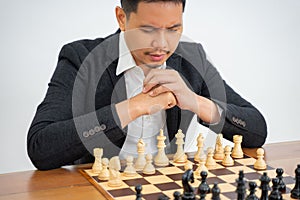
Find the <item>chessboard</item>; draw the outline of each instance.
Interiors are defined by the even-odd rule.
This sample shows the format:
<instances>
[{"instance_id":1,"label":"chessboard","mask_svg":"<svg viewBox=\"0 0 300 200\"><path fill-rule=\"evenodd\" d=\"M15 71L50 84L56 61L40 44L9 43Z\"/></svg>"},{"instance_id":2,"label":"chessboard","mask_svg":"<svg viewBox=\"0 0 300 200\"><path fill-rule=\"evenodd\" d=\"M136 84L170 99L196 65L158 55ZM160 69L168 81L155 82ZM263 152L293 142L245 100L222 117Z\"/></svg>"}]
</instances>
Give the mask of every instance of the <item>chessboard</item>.
<instances>
[{"instance_id":1,"label":"chessboard","mask_svg":"<svg viewBox=\"0 0 300 200\"><path fill-rule=\"evenodd\" d=\"M122 185L119 187L109 187L107 181L103 181L99 180L97 174L93 174L91 169L81 169L80 171L88 180L91 183L108 199L125 200L136 199L135 185L142 184L142 199L149 200L155 200L163 195L173 199L173 194L176 190L183 194L182 177L185 171L184 164L178 164L171 161L170 162L169 166L163 167L156 167L156 173L152 175L146 175L139 171L135 177L128 177L124 176L121 168ZM271 179L276 177L276 170L268 165L266 170L259 171L254 169L255 159L244 155L244 158L234 160L234 165L230 167L224 167L221 162L217 162L217 166L213 169L208 170L207 182L212 189L214 183L218 183L221 192L219 197L223 200L230 200L237 199L237 195L236 191L237 187L236 181L240 170L243 170L245 179L247 182L247 190L246 197L249 193L248 188L248 182L256 182L257 186L255 194L260 198L261 190L259 189L260 183L259 179L265 171ZM285 173L283 175L283 180L286 185L286 193L283 193L283 199L290 199L290 193L292 188L294 187L295 182L295 178ZM195 188L195 193L201 181L201 177L194 174L195 182L190 184ZM186 161L191 163L195 172L198 163L194 163L192 159ZM211 199L211 195L210 193L206 195L206 199ZM270 181L270 187L272 184Z\"/></svg>"}]
</instances>

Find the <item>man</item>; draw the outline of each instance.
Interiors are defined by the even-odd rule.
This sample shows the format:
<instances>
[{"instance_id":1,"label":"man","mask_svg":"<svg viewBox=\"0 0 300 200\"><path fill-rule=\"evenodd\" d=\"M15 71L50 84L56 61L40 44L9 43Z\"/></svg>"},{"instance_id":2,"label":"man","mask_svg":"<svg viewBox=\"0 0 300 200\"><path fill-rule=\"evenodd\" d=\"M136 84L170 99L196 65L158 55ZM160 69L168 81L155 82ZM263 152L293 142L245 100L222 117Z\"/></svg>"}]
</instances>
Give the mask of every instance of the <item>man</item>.
<instances>
[{"instance_id":1,"label":"man","mask_svg":"<svg viewBox=\"0 0 300 200\"><path fill-rule=\"evenodd\" d=\"M174 136L179 128L186 132L194 115L198 117L198 122L217 132L222 132L225 138L231 140L234 134L243 135L244 139L242 145L246 147L257 147L263 145L267 135L266 124L263 117L257 109L231 89L222 79L217 71L206 58L202 46L195 43L180 41L183 25L182 17L185 5L185 0L121 0L122 7L116 7L116 17L119 24L120 31L106 38L78 41L64 46L60 53L57 67L49 85L46 97L38 108L28 134L28 153L34 165L39 169L48 169L57 168L64 165L89 162L93 162L92 151L94 147L102 147L104 151L104 157L109 157L119 154L122 158L132 154L136 154L136 143L142 137L146 145L146 152L154 154L156 150L156 136L160 128L164 130L168 142L167 153L173 153L176 149Z\"/></svg>"}]
</instances>

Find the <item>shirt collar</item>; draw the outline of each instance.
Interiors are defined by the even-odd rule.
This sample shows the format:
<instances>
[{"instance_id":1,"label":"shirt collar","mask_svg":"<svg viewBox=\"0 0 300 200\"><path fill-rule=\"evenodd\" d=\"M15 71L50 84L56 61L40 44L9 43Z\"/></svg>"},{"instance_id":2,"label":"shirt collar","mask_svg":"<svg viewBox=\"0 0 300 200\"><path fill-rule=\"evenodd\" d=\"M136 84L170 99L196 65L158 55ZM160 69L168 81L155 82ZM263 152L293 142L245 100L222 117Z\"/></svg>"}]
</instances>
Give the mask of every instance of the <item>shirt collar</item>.
<instances>
[{"instance_id":1,"label":"shirt collar","mask_svg":"<svg viewBox=\"0 0 300 200\"><path fill-rule=\"evenodd\" d=\"M130 51L127 46L124 36L124 32L122 30L119 35L119 57L118 64L116 70L116 74L117 76L126 71L137 66L134 60ZM166 62L160 67L158 68L162 69L166 69Z\"/></svg>"},{"instance_id":2,"label":"shirt collar","mask_svg":"<svg viewBox=\"0 0 300 200\"><path fill-rule=\"evenodd\" d=\"M121 32L119 35L119 58L117 67L116 72L117 77L119 75L127 70L128 70L136 66L136 64L131 54L131 53L128 48L124 37L124 32Z\"/></svg>"}]
</instances>

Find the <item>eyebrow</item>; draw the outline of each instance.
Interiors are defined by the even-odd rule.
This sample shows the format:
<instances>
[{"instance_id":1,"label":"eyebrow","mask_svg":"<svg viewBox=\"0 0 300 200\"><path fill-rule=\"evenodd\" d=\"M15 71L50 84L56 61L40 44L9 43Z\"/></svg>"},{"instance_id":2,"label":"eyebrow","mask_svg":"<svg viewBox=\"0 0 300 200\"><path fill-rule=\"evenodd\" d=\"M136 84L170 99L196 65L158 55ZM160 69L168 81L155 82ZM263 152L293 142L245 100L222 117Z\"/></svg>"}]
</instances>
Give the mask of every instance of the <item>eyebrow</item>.
<instances>
[{"instance_id":1,"label":"eyebrow","mask_svg":"<svg viewBox=\"0 0 300 200\"><path fill-rule=\"evenodd\" d=\"M150 25L141 25L140 28L148 28L157 29L161 29ZM170 27L165 28L167 29L171 29L179 27L183 26L181 25L183 24L180 23L176 24Z\"/></svg>"}]
</instances>

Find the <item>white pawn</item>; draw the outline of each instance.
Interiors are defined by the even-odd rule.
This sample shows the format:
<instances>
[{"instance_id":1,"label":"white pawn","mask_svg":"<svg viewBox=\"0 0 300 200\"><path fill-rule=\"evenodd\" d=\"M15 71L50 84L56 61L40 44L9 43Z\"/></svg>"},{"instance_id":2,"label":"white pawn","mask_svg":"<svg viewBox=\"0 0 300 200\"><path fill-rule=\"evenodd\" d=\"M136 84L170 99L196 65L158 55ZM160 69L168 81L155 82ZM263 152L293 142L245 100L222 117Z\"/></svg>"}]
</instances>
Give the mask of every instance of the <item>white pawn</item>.
<instances>
[{"instance_id":1,"label":"white pawn","mask_svg":"<svg viewBox=\"0 0 300 200\"><path fill-rule=\"evenodd\" d=\"M169 160L165 153L165 148L166 146L164 142L166 138L166 135L165 137L163 131L161 128L160 133L157 137L158 144L157 142L157 144L158 152L154 159L154 162L156 166L168 166L169 164Z\"/></svg>"},{"instance_id":2,"label":"white pawn","mask_svg":"<svg viewBox=\"0 0 300 200\"><path fill-rule=\"evenodd\" d=\"M258 170L263 170L267 168L266 162L264 160L264 149L260 148L258 148L257 151L257 159L255 163L254 164L254 168Z\"/></svg>"},{"instance_id":3,"label":"white pawn","mask_svg":"<svg viewBox=\"0 0 300 200\"><path fill-rule=\"evenodd\" d=\"M183 146L184 144L184 136L185 138L184 134L183 134L181 129L179 129L177 134L174 136L177 138L176 142L177 146L177 150L173 158L173 161L176 163L183 163L187 162L187 156L184 152Z\"/></svg>"},{"instance_id":4,"label":"white pawn","mask_svg":"<svg viewBox=\"0 0 300 200\"><path fill-rule=\"evenodd\" d=\"M233 138L234 145L231 156L234 158L243 158L243 152L241 146L243 136L239 135L234 135Z\"/></svg>"},{"instance_id":5,"label":"white pawn","mask_svg":"<svg viewBox=\"0 0 300 200\"><path fill-rule=\"evenodd\" d=\"M100 173L102 169L102 165L101 161L103 154L103 149L101 148L94 148L93 151L93 155L94 153L95 160L92 167L92 172L96 174L99 174Z\"/></svg>"},{"instance_id":6,"label":"white pawn","mask_svg":"<svg viewBox=\"0 0 300 200\"><path fill-rule=\"evenodd\" d=\"M197 145L198 149L195 155L194 156L194 161L199 162L200 160L200 156L203 156L201 155L205 152L203 152L204 141L205 137L204 139L203 134L200 133L197 138Z\"/></svg>"},{"instance_id":7,"label":"white pawn","mask_svg":"<svg viewBox=\"0 0 300 200\"><path fill-rule=\"evenodd\" d=\"M187 163L184 165L185 172L186 171L189 169L193 169L193 163L189 162L185 162Z\"/></svg>"},{"instance_id":8,"label":"white pawn","mask_svg":"<svg viewBox=\"0 0 300 200\"><path fill-rule=\"evenodd\" d=\"M206 166L205 167L206 160L205 155L203 156L201 156L199 162L198 166L195 172L196 175L199 176L200 176L201 172L204 171L208 172L208 170Z\"/></svg>"},{"instance_id":9,"label":"white pawn","mask_svg":"<svg viewBox=\"0 0 300 200\"><path fill-rule=\"evenodd\" d=\"M109 178L109 172L108 168L109 160L106 158L102 158L102 169L98 176L98 179L104 181L104 180L108 180Z\"/></svg>"},{"instance_id":10,"label":"white pawn","mask_svg":"<svg viewBox=\"0 0 300 200\"><path fill-rule=\"evenodd\" d=\"M233 166L234 165L234 161L231 156L231 148L232 150L231 146L227 145L225 148L225 155L223 160L222 161L222 165L227 166L225 167L229 166Z\"/></svg>"},{"instance_id":11,"label":"white pawn","mask_svg":"<svg viewBox=\"0 0 300 200\"><path fill-rule=\"evenodd\" d=\"M126 163L126 168L124 170L124 176L131 177L135 176L137 174L135 168L133 166L133 158L132 156L128 156L126 159L127 165Z\"/></svg>"},{"instance_id":12,"label":"white pawn","mask_svg":"<svg viewBox=\"0 0 300 200\"><path fill-rule=\"evenodd\" d=\"M145 153L144 155L145 151L145 144L142 138L140 138L137 144L137 148L138 156L136 160L135 164L134 168L135 166L136 171L142 171L144 167L146 164Z\"/></svg>"},{"instance_id":13,"label":"white pawn","mask_svg":"<svg viewBox=\"0 0 300 200\"><path fill-rule=\"evenodd\" d=\"M222 134L218 134L217 136L215 148L214 159L217 160L223 160L224 158L223 140L223 136Z\"/></svg>"},{"instance_id":14,"label":"white pawn","mask_svg":"<svg viewBox=\"0 0 300 200\"><path fill-rule=\"evenodd\" d=\"M211 169L215 168L217 164L213 157L214 149L212 147L208 147L210 148L207 148L207 157L205 165L206 167Z\"/></svg>"},{"instance_id":15,"label":"white pawn","mask_svg":"<svg viewBox=\"0 0 300 200\"><path fill-rule=\"evenodd\" d=\"M146 157L146 162L147 162L143 170L143 173L147 175L155 174L155 168L152 163L152 154L147 154Z\"/></svg>"},{"instance_id":16,"label":"white pawn","mask_svg":"<svg viewBox=\"0 0 300 200\"><path fill-rule=\"evenodd\" d=\"M108 186L111 187L120 187L122 184L121 175L120 177L120 172L119 172L121 168L120 160L118 156L115 156L111 158L109 162L109 175Z\"/></svg>"}]
</instances>

